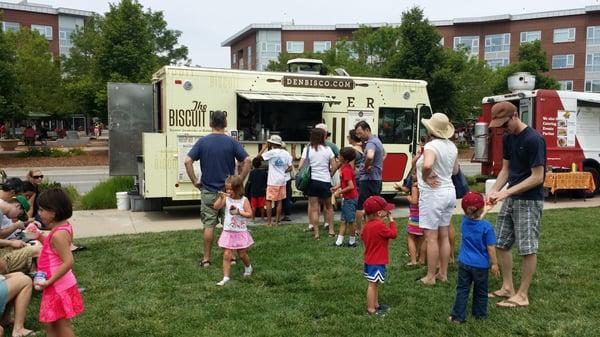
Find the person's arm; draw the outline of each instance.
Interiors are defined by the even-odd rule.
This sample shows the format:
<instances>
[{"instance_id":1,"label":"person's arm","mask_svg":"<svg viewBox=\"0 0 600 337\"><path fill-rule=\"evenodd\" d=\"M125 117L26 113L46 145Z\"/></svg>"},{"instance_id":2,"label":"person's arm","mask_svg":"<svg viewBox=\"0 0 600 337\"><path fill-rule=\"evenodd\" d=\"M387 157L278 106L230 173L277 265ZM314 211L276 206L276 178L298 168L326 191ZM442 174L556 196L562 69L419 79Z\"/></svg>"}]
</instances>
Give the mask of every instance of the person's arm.
<instances>
[{"instance_id":1,"label":"person's arm","mask_svg":"<svg viewBox=\"0 0 600 337\"><path fill-rule=\"evenodd\" d=\"M251 205L248 199L246 197L245 201L244 199L243 210L239 210L239 214L244 217L249 218L251 218L253 213L252 210Z\"/></svg>"},{"instance_id":2,"label":"person's arm","mask_svg":"<svg viewBox=\"0 0 600 337\"><path fill-rule=\"evenodd\" d=\"M500 272L497 260L496 251L496 249L494 245L488 245L487 247L488 255L490 256L491 270L492 274L497 277L500 276Z\"/></svg>"},{"instance_id":3,"label":"person's arm","mask_svg":"<svg viewBox=\"0 0 600 337\"><path fill-rule=\"evenodd\" d=\"M220 191L217 199L213 205L213 209L218 210L224 207L226 202L226 198L228 195L227 193Z\"/></svg>"},{"instance_id":4,"label":"person's arm","mask_svg":"<svg viewBox=\"0 0 600 337\"><path fill-rule=\"evenodd\" d=\"M302 168L306 159L306 155L308 146L310 146L309 144L301 153L301 157L299 163L298 168Z\"/></svg>"},{"instance_id":5,"label":"person's arm","mask_svg":"<svg viewBox=\"0 0 600 337\"><path fill-rule=\"evenodd\" d=\"M52 246L59 256L63 263L53 272L51 277L48 280L38 283L42 290L55 282L67 273L73 267L74 261L72 253L70 249L71 243L71 238L69 233L63 230L58 230L53 236L51 242Z\"/></svg>"},{"instance_id":6,"label":"person's arm","mask_svg":"<svg viewBox=\"0 0 600 337\"><path fill-rule=\"evenodd\" d=\"M436 175L433 175L433 167L436 159L436 155L434 151L430 149L425 149L423 155L424 159L422 169L422 175L424 180L429 186L433 187L437 187L441 184Z\"/></svg>"},{"instance_id":7,"label":"person's arm","mask_svg":"<svg viewBox=\"0 0 600 337\"><path fill-rule=\"evenodd\" d=\"M338 165L337 161L335 157L332 157L330 160L330 174L332 177L335 173L338 167Z\"/></svg>"},{"instance_id":8,"label":"person's arm","mask_svg":"<svg viewBox=\"0 0 600 337\"><path fill-rule=\"evenodd\" d=\"M455 175L459 173L460 169L460 167L458 158L458 156L455 160L453 168L452 175Z\"/></svg>"},{"instance_id":9,"label":"person's arm","mask_svg":"<svg viewBox=\"0 0 600 337\"><path fill-rule=\"evenodd\" d=\"M200 188L199 183L197 179L197 177L194 171L193 164L194 160L190 157L186 156L184 163L187 175L194 186Z\"/></svg>"},{"instance_id":10,"label":"person's arm","mask_svg":"<svg viewBox=\"0 0 600 337\"><path fill-rule=\"evenodd\" d=\"M373 149L367 149L366 153L364 157L364 163L363 170L366 172L370 172L372 169L373 159L374 161L375 150Z\"/></svg>"},{"instance_id":11,"label":"person's arm","mask_svg":"<svg viewBox=\"0 0 600 337\"><path fill-rule=\"evenodd\" d=\"M384 227L382 231L380 231L380 236L384 238L391 239L396 239L397 235L397 230L395 222L391 214L391 212L388 216L388 226L382 226Z\"/></svg>"},{"instance_id":12,"label":"person's arm","mask_svg":"<svg viewBox=\"0 0 600 337\"><path fill-rule=\"evenodd\" d=\"M0 247L10 247L16 249L18 249L23 247L27 244L26 243L20 240L12 240L0 239Z\"/></svg>"},{"instance_id":13,"label":"person's arm","mask_svg":"<svg viewBox=\"0 0 600 337\"><path fill-rule=\"evenodd\" d=\"M545 166L537 166L532 168L531 169L531 175L519 183L503 191L497 192L491 195L490 199L496 202L504 200L512 195L522 193L542 184L544 180L544 176Z\"/></svg>"},{"instance_id":14,"label":"person's arm","mask_svg":"<svg viewBox=\"0 0 600 337\"><path fill-rule=\"evenodd\" d=\"M19 229L24 229L25 227L24 223L21 221L17 221L6 227L2 229L0 229L0 238L2 238L3 239L7 237L15 231Z\"/></svg>"},{"instance_id":15,"label":"person's arm","mask_svg":"<svg viewBox=\"0 0 600 337\"><path fill-rule=\"evenodd\" d=\"M251 160L249 156L245 156L247 157L240 163L241 169L240 175L243 181L245 180L249 173L251 169L252 164Z\"/></svg>"},{"instance_id":16,"label":"person's arm","mask_svg":"<svg viewBox=\"0 0 600 337\"><path fill-rule=\"evenodd\" d=\"M406 196L407 201L411 204L413 205L418 204L419 200L419 191L417 185L416 187L416 182L413 182L413 186L411 188L411 194Z\"/></svg>"}]
</instances>

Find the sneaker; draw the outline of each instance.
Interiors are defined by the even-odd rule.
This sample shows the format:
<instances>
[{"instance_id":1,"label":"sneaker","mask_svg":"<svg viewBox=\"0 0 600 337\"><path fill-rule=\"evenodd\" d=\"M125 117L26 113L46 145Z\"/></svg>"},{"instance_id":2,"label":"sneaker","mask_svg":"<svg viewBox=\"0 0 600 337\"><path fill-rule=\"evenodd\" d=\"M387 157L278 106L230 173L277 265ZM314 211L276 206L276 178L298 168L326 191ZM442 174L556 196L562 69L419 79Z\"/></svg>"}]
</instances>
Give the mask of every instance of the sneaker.
<instances>
[{"instance_id":1,"label":"sneaker","mask_svg":"<svg viewBox=\"0 0 600 337\"><path fill-rule=\"evenodd\" d=\"M310 232L314 231L314 226L310 226L308 227L303 231L306 232Z\"/></svg>"},{"instance_id":2,"label":"sneaker","mask_svg":"<svg viewBox=\"0 0 600 337\"><path fill-rule=\"evenodd\" d=\"M229 278L225 278L225 277L215 285L219 286L223 286L228 282L229 282L230 279Z\"/></svg>"},{"instance_id":3,"label":"sneaker","mask_svg":"<svg viewBox=\"0 0 600 337\"><path fill-rule=\"evenodd\" d=\"M380 304L376 309L376 310L380 310L386 312L390 309L390 306L385 304Z\"/></svg>"},{"instance_id":4,"label":"sneaker","mask_svg":"<svg viewBox=\"0 0 600 337\"><path fill-rule=\"evenodd\" d=\"M243 275L244 277L248 277L252 275L253 271L253 269L251 265L250 267L246 267L244 272Z\"/></svg>"},{"instance_id":5,"label":"sneaker","mask_svg":"<svg viewBox=\"0 0 600 337\"><path fill-rule=\"evenodd\" d=\"M379 317L384 317L386 313L385 311L378 309L376 309L376 311L372 313L370 312L366 312L370 315L376 316Z\"/></svg>"},{"instance_id":6,"label":"sneaker","mask_svg":"<svg viewBox=\"0 0 600 337\"><path fill-rule=\"evenodd\" d=\"M285 216L280 220L283 221L287 222L291 221L291 218L289 216Z\"/></svg>"},{"instance_id":7,"label":"sneaker","mask_svg":"<svg viewBox=\"0 0 600 337\"><path fill-rule=\"evenodd\" d=\"M355 243L350 244L349 242L347 246L350 247L357 247L356 241Z\"/></svg>"}]
</instances>

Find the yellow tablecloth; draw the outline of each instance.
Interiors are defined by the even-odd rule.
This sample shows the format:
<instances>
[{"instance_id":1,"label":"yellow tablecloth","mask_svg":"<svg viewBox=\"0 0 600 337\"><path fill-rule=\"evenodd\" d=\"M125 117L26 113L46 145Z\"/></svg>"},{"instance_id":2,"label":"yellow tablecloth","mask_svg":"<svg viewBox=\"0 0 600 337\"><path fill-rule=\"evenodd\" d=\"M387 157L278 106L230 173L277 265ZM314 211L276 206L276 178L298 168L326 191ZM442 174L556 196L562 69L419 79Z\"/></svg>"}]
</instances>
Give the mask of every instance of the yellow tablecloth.
<instances>
[{"instance_id":1,"label":"yellow tablecloth","mask_svg":"<svg viewBox=\"0 0 600 337\"><path fill-rule=\"evenodd\" d=\"M562 173L546 173L546 177L544 183L544 187L549 188L553 194L556 190L579 189L584 190L594 191L596 187L594 181L592 174L589 172L566 172Z\"/></svg>"}]
</instances>

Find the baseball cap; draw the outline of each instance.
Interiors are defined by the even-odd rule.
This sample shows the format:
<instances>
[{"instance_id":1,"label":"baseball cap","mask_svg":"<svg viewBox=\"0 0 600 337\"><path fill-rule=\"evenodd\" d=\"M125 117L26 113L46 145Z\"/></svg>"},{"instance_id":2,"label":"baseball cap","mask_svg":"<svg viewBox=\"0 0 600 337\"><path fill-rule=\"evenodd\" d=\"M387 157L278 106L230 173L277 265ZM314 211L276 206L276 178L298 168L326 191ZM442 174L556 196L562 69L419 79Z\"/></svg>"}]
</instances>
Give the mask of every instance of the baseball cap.
<instances>
[{"instance_id":1,"label":"baseball cap","mask_svg":"<svg viewBox=\"0 0 600 337\"><path fill-rule=\"evenodd\" d=\"M463 196L461 204L464 212L467 213L467 208L472 207L479 209L483 208L485 204L484 196L480 193L470 192L468 192Z\"/></svg>"},{"instance_id":2,"label":"baseball cap","mask_svg":"<svg viewBox=\"0 0 600 337\"><path fill-rule=\"evenodd\" d=\"M324 123L320 123L316 125L315 124L315 128L318 128L324 130L327 134L328 136L332 134L328 131L327 125Z\"/></svg>"},{"instance_id":3,"label":"baseball cap","mask_svg":"<svg viewBox=\"0 0 600 337\"><path fill-rule=\"evenodd\" d=\"M25 196L21 195L18 195L13 198L21 205L21 206L24 211L25 209L25 212L29 211L30 207L30 205L28 201Z\"/></svg>"},{"instance_id":4,"label":"baseball cap","mask_svg":"<svg viewBox=\"0 0 600 337\"><path fill-rule=\"evenodd\" d=\"M389 211L390 211L395 207L393 204L389 203L383 198L380 196L372 196L368 198L367 198L363 204L363 208L366 214L372 214L382 210Z\"/></svg>"},{"instance_id":5,"label":"baseball cap","mask_svg":"<svg viewBox=\"0 0 600 337\"><path fill-rule=\"evenodd\" d=\"M13 178L8 178L2 185L1 187L3 191L10 192L8 191L13 191L16 193L21 193L23 190L23 183L21 179L20 178L12 177Z\"/></svg>"},{"instance_id":6,"label":"baseball cap","mask_svg":"<svg viewBox=\"0 0 600 337\"><path fill-rule=\"evenodd\" d=\"M492 116L492 120L489 125L490 128L495 127L500 127L513 116L513 114L517 112L516 106L511 103L507 101L503 101L493 105L491 111Z\"/></svg>"}]
</instances>

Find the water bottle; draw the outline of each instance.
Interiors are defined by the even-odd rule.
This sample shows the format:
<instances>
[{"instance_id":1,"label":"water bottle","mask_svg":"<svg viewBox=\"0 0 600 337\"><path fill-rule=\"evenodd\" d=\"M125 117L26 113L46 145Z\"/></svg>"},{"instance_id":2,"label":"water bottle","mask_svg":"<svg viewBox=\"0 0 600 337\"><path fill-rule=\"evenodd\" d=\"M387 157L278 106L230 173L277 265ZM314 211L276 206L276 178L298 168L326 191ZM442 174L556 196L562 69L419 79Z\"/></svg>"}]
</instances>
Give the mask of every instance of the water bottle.
<instances>
[{"instance_id":1,"label":"water bottle","mask_svg":"<svg viewBox=\"0 0 600 337\"><path fill-rule=\"evenodd\" d=\"M573 172L577 172L577 164L573 162L571 166L571 171Z\"/></svg>"},{"instance_id":2,"label":"water bottle","mask_svg":"<svg viewBox=\"0 0 600 337\"><path fill-rule=\"evenodd\" d=\"M34 274L33 282L34 288L35 289L39 291L41 290L40 282L41 283L45 281L46 281L47 275L45 272L39 271Z\"/></svg>"}]
</instances>

